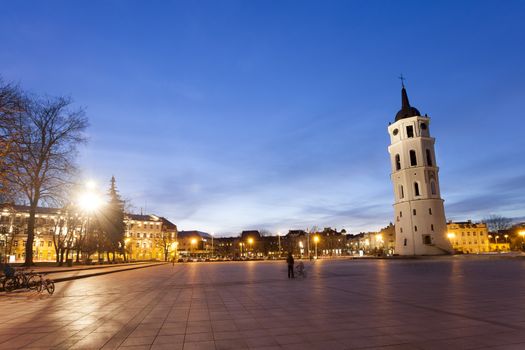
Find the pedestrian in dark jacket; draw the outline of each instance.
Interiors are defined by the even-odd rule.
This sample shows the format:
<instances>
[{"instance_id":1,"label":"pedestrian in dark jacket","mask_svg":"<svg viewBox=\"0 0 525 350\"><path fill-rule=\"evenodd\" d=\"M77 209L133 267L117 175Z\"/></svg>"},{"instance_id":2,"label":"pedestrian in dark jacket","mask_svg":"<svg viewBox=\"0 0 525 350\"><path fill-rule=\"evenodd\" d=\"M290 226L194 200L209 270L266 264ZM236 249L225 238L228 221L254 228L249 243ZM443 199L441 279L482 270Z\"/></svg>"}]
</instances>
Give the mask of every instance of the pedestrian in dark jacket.
<instances>
[{"instance_id":1,"label":"pedestrian in dark jacket","mask_svg":"<svg viewBox=\"0 0 525 350\"><path fill-rule=\"evenodd\" d=\"M288 255L287 259L288 271L288 278L294 278L294 259L291 252L289 252Z\"/></svg>"}]
</instances>

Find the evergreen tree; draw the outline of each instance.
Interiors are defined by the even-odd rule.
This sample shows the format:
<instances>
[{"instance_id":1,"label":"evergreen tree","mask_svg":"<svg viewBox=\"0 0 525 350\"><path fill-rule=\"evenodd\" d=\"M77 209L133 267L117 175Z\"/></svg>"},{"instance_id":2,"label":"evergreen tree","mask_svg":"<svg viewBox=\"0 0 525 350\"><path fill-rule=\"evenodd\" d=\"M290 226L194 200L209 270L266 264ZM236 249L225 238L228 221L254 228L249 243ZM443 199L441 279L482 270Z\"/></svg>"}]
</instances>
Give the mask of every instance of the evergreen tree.
<instances>
[{"instance_id":1,"label":"evergreen tree","mask_svg":"<svg viewBox=\"0 0 525 350\"><path fill-rule=\"evenodd\" d=\"M101 227L104 233L105 239L104 245L109 259L109 253L113 253L113 263L115 260L115 254L124 254L124 238L125 234L124 211L124 204L116 188L116 181L113 175L112 177L109 192L109 200L103 216L99 219Z\"/></svg>"}]
</instances>

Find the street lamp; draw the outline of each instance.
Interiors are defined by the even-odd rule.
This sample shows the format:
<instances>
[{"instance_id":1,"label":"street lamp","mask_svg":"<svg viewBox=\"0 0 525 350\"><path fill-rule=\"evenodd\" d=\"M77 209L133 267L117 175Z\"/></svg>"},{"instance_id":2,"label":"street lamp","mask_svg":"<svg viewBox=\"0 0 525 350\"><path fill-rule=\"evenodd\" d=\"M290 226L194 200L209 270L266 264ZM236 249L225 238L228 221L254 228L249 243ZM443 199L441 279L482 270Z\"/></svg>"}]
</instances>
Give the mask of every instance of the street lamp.
<instances>
[{"instance_id":1,"label":"street lamp","mask_svg":"<svg viewBox=\"0 0 525 350\"><path fill-rule=\"evenodd\" d=\"M193 238L191 240L191 244L193 252L194 252L195 248L195 246L197 243L197 239ZM190 254L191 256L191 253Z\"/></svg>"},{"instance_id":2,"label":"street lamp","mask_svg":"<svg viewBox=\"0 0 525 350\"><path fill-rule=\"evenodd\" d=\"M277 232L278 240L278 256L281 257L281 244L280 239L281 233L279 232Z\"/></svg>"},{"instance_id":3,"label":"street lamp","mask_svg":"<svg viewBox=\"0 0 525 350\"><path fill-rule=\"evenodd\" d=\"M518 233L521 237L522 241L522 252L524 249L524 243L525 235L525 231L521 231Z\"/></svg>"},{"instance_id":4,"label":"street lamp","mask_svg":"<svg viewBox=\"0 0 525 350\"><path fill-rule=\"evenodd\" d=\"M211 233L212 245L212 251L211 256L213 260L214 257L214 235L215 234Z\"/></svg>"},{"instance_id":5,"label":"street lamp","mask_svg":"<svg viewBox=\"0 0 525 350\"><path fill-rule=\"evenodd\" d=\"M253 257L253 245L254 241L253 238L249 237L251 238L247 238L249 239L247 240L250 247L249 250L250 248L251 252Z\"/></svg>"},{"instance_id":6,"label":"street lamp","mask_svg":"<svg viewBox=\"0 0 525 350\"><path fill-rule=\"evenodd\" d=\"M318 256L317 251L317 247L319 240L319 236L315 235L317 236L314 236L315 250L315 257L317 260Z\"/></svg>"},{"instance_id":7,"label":"street lamp","mask_svg":"<svg viewBox=\"0 0 525 350\"><path fill-rule=\"evenodd\" d=\"M103 201L100 196L96 191L96 183L92 180L90 180L85 183L85 191L79 195L77 202L78 206L84 211L86 215L85 234L86 238L89 234L90 215L98 209L103 205ZM91 257L87 256L88 260ZM99 259L100 261L100 254Z\"/></svg>"}]
</instances>

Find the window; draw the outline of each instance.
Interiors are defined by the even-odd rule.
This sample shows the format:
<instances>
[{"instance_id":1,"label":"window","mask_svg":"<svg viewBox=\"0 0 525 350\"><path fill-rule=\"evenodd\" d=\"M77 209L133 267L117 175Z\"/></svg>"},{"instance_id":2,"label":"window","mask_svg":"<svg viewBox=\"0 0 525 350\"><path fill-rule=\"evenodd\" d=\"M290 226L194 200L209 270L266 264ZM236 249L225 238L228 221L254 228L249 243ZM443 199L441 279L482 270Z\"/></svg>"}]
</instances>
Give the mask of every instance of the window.
<instances>
[{"instance_id":1,"label":"window","mask_svg":"<svg viewBox=\"0 0 525 350\"><path fill-rule=\"evenodd\" d=\"M400 156L401 155L397 154L395 156L395 168L396 170L400 170L401 168L400 160Z\"/></svg>"},{"instance_id":2,"label":"window","mask_svg":"<svg viewBox=\"0 0 525 350\"><path fill-rule=\"evenodd\" d=\"M139 233L137 233L137 238L140 238L141 236L141 234Z\"/></svg>"},{"instance_id":3,"label":"window","mask_svg":"<svg viewBox=\"0 0 525 350\"><path fill-rule=\"evenodd\" d=\"M400 233L403 233L403 229L404 228L400 227Z\"/></svg>"},{"instance_id":4,"label":"window","mask_svg":"<svg viewBox=\"0 0 525 350\"><path fill-rule=\"evenodd\" d=\"M404 246L407 246L407 240L405 237L404 242Z\"/></svg>"},{"instance_id":5,"label":"window","mask_svg":"<svg viewBox=\"0 0 525 350\"><path fill-rule=\"evenodd\" d=\"M417 166L417 159L415 150L410 150L409 155L410 153L410 165L413 166Z\"/></svg>"},{"instance_id":6,"label":"window","mask_svg":"<svg viewBox=\"0 0 525 350\"><path fill-rule=\"evenodd\" d=\"M43 247L44 245L44 241L41 241L40 243L40 247Z\"/></svg>"},{"instance_id":7,"label":"window","mask_svg":"<svg viewBox=\"0 0 525 350\"><path fill-rule=\"evenodd\" d=\"M416 209L413 209L413 214L415 217L416 213Z\"/></svg>"},{"instance_id":8,"label":"window","mask_svg":"<svg viewBox=\"0 0 525 350\"><path fill-rule=\"evenodd\" d=\"M431 193L432 195L436 195L436 186L434 181L431 181L430 185L431 187Z\"/></svg>"},{"instance_id":9,"label":"window","mask_svg":"<svg viewBox=\"0 0 525 350\"><path fill-rule=\"evenodd\" d=\"M402 217L402 212L401 210L399 216Z\"/></svg>"},{"instance_id":10,"label":"window","mask_svg":"<svg viewBox=\"0 0 525 350\"><path fill-rule=\"evenodd\" d=\"M136 245L137 248L140 248L140 242L137 242Z\"/></svg>"},{"instance_id":11,"label":"window","mask_svg":"<svg viewBox=\"0 0 525 350\"><path fill-rule=\"evenodd\" d=\"M430 150L428 149L426 149L426 153L427 163L428 166L433 166L433 164Z\"/></svg>"},{"instance_id":12,"label":"window","mask_svg":"<svg viewBox=\"0 0 525 350\"><path fill-rule=\"evenodd\" d=\"M414 231L417 232L417 226L414 226Z\"/></svg>"},{"instance_id":13,"label":"window","mask_svg":"<svg viewBox=\"0 0 525 350\"><path fill-rule=\"evenodd\" d=\"M17 247L18 245L18 241L14 241L14 246Z\"/></svg>"},{"instance_id":14,"label":"window","mask_svg":"<svg viewBox=\"0 0 525 350\"><path fill-rule=\"evenodd\" d=\"M435 225L431 224L431 231L434 231L434 226Z\"/></svg>"},{"instance_id":15,"label":"window","mask_svg":"<svg viewBox=\"0 0 525 350\"><path fill-rule=\"evenodd\" d=\"M404 197L404 190L402 185L399 185L399 195L400 199L403 199Z\"/></svg>"},{"instance_id":16,"label":"window","mask_svg":"<svg viewBox=\"0 0 525 350\"><path fill-rule=\"evenodd\" d=\"M428 212L429 210L429 215L432 215L432 210L430 207L429 209Z\"/></svg>"},{"instance_id":17,"label":"window","mask_svg":"<svg viewBox=\"0 0 525 350\"><path fill-rule=\"evenodd\" d=\"M414 190L415 196L420 196L419 185L416 181L414 184Z\"/></svg>"},{"instance_id":18,"label":"window","mask_svg":"<svg viewBox=\"0 0 525 350\"><path fill-rule=\"evenodd\" d=\"M429 235L423 235L423 243L427 245L431 245L432 243L431 236Z\"/></svg>"},{"instance_id":19,"label":"window","mask_svg":"<svg viewBox=\"0 0 525 350\"><path fill-rule=\"evenodd\" d=\"M409 138L413 138L414 136L414 131L413 126L407 126L406 131L407 129L407 137Z\"/></svg>"}]
</instances>

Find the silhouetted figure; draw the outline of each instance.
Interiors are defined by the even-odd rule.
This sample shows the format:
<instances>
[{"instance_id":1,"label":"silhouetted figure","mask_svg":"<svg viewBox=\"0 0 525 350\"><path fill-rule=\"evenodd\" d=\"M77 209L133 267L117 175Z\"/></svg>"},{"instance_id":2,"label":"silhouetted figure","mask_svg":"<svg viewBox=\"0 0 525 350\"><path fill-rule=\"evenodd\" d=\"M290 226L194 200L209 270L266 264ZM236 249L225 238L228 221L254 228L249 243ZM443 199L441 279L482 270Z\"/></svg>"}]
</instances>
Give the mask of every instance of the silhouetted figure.
<instances>
[{"instance_id":1,"label":"silhouetted figure","mask_svg":"<svg viewBox=\"0 0 525 350\"><path fill-rule=\"evenodd\" d=\"M294 278L294 259L291 252L289 252L288 255L287 259L288 271L288 278Z\"/></svg>"}]
</instances>

